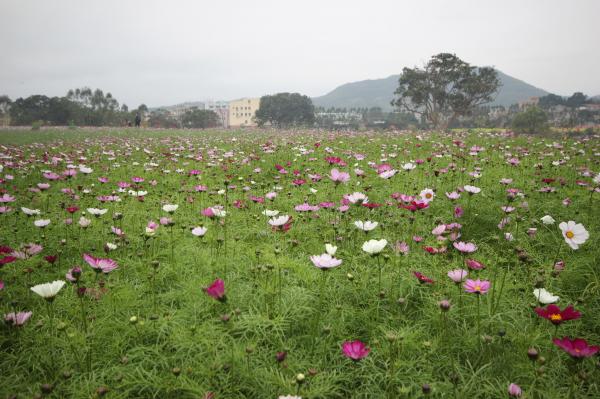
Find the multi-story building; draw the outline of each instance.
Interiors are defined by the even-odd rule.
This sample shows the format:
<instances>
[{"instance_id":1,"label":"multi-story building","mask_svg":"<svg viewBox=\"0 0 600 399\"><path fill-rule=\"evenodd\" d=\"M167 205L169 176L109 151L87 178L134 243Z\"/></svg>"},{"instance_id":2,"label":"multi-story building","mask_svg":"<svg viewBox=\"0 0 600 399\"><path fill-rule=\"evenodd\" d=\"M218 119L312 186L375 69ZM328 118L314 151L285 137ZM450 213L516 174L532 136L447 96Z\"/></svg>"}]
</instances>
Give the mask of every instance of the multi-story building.
<instances>
[{"instance_id":1,"label":"multi-story building","mask_svg":"<svg viewBox=\"0 0 600 399\"><path fill-rule=\"evenodd\" d=\"M218 117L218 121L221 127L229 127L229 103L225 101L217 101L209 100L204 103L205 107L204 109L212 111L216 113Z\"/></svg>"},{"instance_id":2,"label":"multi-story building","mask_svg":"<svg viewBox=\"0 0 600 399\"><path fill-rule=\"evenodd\" d=\"M234 100L229 102L229 127L235 127L256 126L255 118L255 114L260 105L260 98L241 98L243 99Z\"/></svg>"}]
</instances>

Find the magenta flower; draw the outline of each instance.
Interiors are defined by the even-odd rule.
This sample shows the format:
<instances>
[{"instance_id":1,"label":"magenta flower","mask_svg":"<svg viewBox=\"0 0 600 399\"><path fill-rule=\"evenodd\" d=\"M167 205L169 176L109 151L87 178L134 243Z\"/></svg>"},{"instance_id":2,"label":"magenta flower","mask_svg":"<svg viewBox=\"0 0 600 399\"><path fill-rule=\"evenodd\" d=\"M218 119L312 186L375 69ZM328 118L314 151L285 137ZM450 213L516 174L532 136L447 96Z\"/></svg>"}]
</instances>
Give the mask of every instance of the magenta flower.
<instances>
[{"instance_id":1,"label":"magenta flower","mask_svg":"<svg viewBox=\"0 0 600 399\"><path fill-rule=\"evenodd\" d=\"M358 340L353 341L345 341L342 345L342 351L345 356L355 361L360 360L364 358L369 354L370 350L364 343Z\"/></svg>"},{"instance_id":2,"label":"magenta flower","mask_svg":"<svg viewBox=\"0 0 600 399\"><path fill-rule=\"evenodd\" d=\"M472 259L467 259L466 258L465 263L469 269L474 270L481 270L485 268L484 264L476 260Z\"/></svg>"},{"instance_id":3,"label":"magenta flower","mask_svg":"<svg viewBox=\"0 0 600 399\"><path fill-rule=\"evenodd\" d=\"M473 243L466 243L461 241L459 242L454 242L453 245L455 249L456 249L462 253L471 253L476 251L477 250L477 246Z\"/></svg>"},{"instance_id":4,"label":"magenta flower","mask_svg":"<svg viewBox=\"0 0 600 399\"><path fill-rule=\"evenodd\" d=\"M101 272L107 274L112 271L118 268L117 262L111 259L105 258L96 258L88 254L84 254L83 259L93 268L95 272L99 273Z\"/></svg>"},{"instance_id":5,"label":"magenta flower","mask_svg":"<svg viewBox=\"0 0 600 399\"><path fill-rule=\"evenodd\" d=\"M67 280L68 280L73 283L77 282L81 276L82 272L82 270L79 266L75 266L68 271L65 276Z\"/></svg>"},{"instance_id":6,"label":"magenta flower","mask_svg":"<svg viewBox=\"0 0 600 399\"><path fill-rule=\"evenodd\" d=\"M461 269L454 269L456 270L452 270L447 273L448 277L455 283L459 283L463 282L468 274L467 270Z\"/></svg>"},{"instance_id":7,"label":"magenta flower","mask_svg":"<svg viewBox=\"0 0 600 399\"><path fill-rule=\"evenodd\" d=\"M6 322L10 322L14 326L19 327L25 324L28 320L31 317L32 313L31 311L27 312L19 312L15 314L14 312L9 313L4 315L4 318Z\"/></svg>"},{"instance_id":8,"label":"magenta flower","mask_svg":"<svg viewBox=\"0 0 600 399\"><path fill-rule=\"evenodd\" d=\"M490 288L491 284L489 281L483 280L478 280L480 279L475 280L467 279L463 286L465 288L465 292L469 293L482 294L486 294Z\"/></svg>"},{"instance_id":9,"label":"magenta flower","mask_svg":"<svg viewBox=\"0 0 600 399\"><path fill-rule=\"evenodd\" d=\"M572 340L567 337L563 337L562 339L554 338L553 341L554 344L562 349L569 354L572 358L584 358L593 356L600 350L600 346L589 346L587 342L584 339L578 338Z\"/></svg>"},{"instance_id":10,"label":"magenta flower","mask_svg":"<svg viewBox=\"0 0 600 399\"><path fill-rule=\"evenodd\" d=\"M224 281L221 279L216 279L209 287L203 288L206 294L215 299L221 302L226 302L227 299L225 293Z\"/></svg>"}]
</instances>

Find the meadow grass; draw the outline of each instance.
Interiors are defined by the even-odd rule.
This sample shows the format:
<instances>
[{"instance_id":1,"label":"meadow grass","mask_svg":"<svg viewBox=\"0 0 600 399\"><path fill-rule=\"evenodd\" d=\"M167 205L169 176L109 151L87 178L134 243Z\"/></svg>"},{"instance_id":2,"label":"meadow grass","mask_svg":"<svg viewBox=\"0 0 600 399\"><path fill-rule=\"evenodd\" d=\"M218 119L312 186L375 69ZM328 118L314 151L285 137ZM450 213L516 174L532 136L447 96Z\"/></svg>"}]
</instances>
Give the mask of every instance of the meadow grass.
<instances>
[{"instance_id":1,"label":"meadow grass","mask_svg":"<svg viewBox=\"0 0 600 399\"><path fill-rule=\"evenodd\" d=\"M1 131L2 192L15 197L11 210L1 215L0 245L18 249L30 242L42 244L42 253L2 265L0 300L3 312L34 311L25 326L1 325L0 394L4 397L35 397L47 383L45 396L56 398L202 398L212 391L215 398L275 398L293 393L305 398L505 398L509 383L518 383L527 398L599 398L598 357L576 361L552 343L552 337L582 337L594 346L600 343L600 210L600 193L594 194L592 177L600 172L600 143L597 138L560 141L551 138L515 137L502 133L369 132L343 133L308 131L250 131L230 132L106 130ZM574 305L582 317L556 327L533 312L538 303L532 292L538 286L560 296L559 307ZM80 285L89 289L81 300L69 281L52 303L52 321L43 299L31 292L30 286L60 279L76 264L83 268ZM491 290L479 298L456 286L446 275L449 270L465 267L465 258L474 258L486 266L482 271L469 271L469 277L491 280ZM437 225L461 223L460 240L475 243L478 251L466 257L431 233ZM572 220L583 224L591 236L577 251L567 247L557 223ZM393 192L416 196L427 187L437 195L427 209L411 212L398 206ZM322 272L308 257L325 253L325 243L336 244L341 266ZM89 166L94 171L51 181L47 190L30 190L45 181L45 169L61 174L69 164ZM82 258L84 253L116 260L119 268L98 277ZM372 209L352 204L347 212L337 211L343 195L361 191L381 207ZM262 211L269 208L294 217L288 232L273 231ZM361 339L372 351L358 362L342 355L342 342ZM144 201L118 191L117 181L131 182L133 176L143 177ZM389 244L379 258L364 253L360 246L369 239L386 239ZM219 277L225 282L226 302L215 301L202 290ZM451 201L444 195L468 184L482 188L481 193ZM171 216L174 226L159 226L152 238L145 234L147 221ZM296 205L335 202L335 208L309 212L294 211ZM351 173L349 182L335 185L327 176L334 167ZM390 165L399 172L389 179L380 178L370 163ZM210 219L201 215L203 208L223 205L226 217ZM356 220L379 221L377 228L365 234L353 225ZM269 192L278 192L276 199L254 204L249 195L263 197ZM412 275L415 270L435 280L433 284L421 283ZM191 228L202 225L209 229L202 239L191 234ZM90 207L108 209L106 214L96 218L85 212ZM99 202L98 195L118 195L120 202ZM424 160L411 172L402 171L401 164ZM83 211L92 222L86 229L77 225ZM178 204L178 209L170 216L160 208L165 204ZM40 209L40 216L27 217L20 208ZM400 241L411 247L407 254L393 250ZM33 225L35 219L52 220L44 230ZM442 313L438 301L450 299L451 310ZM508 200L506 188L518 188L522 194ZM329 164L325 157L339 157L347 165ZM423 250L424 245L447 251L433 255ZM550 214L557 222L546 226L539 219ZM540 358L531 361L527 349L536 347ZM123 230L123 238L110 233L112 225ZM59 255L54 265L43 259L44 255ZM565 261L564 271L554 272L557 260ZM307 174L322 174L322 180L313 183ZM454 217L455 205L465 210L461 218ZM485 148L476 155L468 155L472 146ZM286 351L285 361L277 362L276 353ZM70 206L81 208L70 216L64 209ZM501 230L497 225L507 216L511 219ZM119 246L105 253L106 242ZM207 186L207 192L194 191L196 185ZM506 214L500 207L513 206L515 210ZM354 168L363 169L365 177L356 176ZM554 187L555 192L539 192L542 187ZM274 165L281 165L289 173L281 174ZM502 178L513 179L509 185L499 184ZM294 178L306 180L305 184L293 185ZM518 157L518 166L506 161ZM481 329L477 333L478 305Z\"/></svg>"}]
</instances>

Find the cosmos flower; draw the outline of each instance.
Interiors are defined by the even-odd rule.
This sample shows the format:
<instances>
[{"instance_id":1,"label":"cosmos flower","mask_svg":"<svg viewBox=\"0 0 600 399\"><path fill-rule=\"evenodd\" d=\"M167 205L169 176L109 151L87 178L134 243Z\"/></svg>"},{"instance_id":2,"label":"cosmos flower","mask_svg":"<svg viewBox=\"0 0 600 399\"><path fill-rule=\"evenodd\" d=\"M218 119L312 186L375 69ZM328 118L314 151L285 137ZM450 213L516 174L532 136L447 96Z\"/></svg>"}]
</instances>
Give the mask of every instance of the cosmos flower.
<instances>
[{"instance_id":1,"label":"cosmos flower","mask_svg":"<svg viewBox=\"0 0 600 399\"><path fill-rule=\"evenodd\" d=\"M200 227L195 227L191 232L194 236L198 237L202 237L206 234L207 230L207 228L202 226L198 226Z\"/></svg>"},{"instance_id":2,"label":"cosmos flower","mask_svg":"<svg viewBox=\"0 0 600 399\"><path fill-rule=\"evenodd\" d=\"M12 326L19 327L24 325L29 319L32 315L32 314L31 310L27 312L12 312L4 315L4 320L7 322L12 324Z\"/></svg>"},{"instance_id":3,"label":"cosmos flower","mask_svg":"<svg viewBox=\"0 0 600 399\"><path fill-rule=\"evenodd\" d=\"M109 210L107 209L89 208L87 208L87 212L97 217L104 215Z\"/></svg>"},{"instance_id":4,"label":"cosmos flower","mask_svg":"<svg viewBox=\"0 0 600 399\"><path fill-rule=\"evenodd\" d=\"M340 172L337 168L333 168L335 169L332 169L330 174L330 178L333 182L337 184L346 182L350 180L350 176L349 173L345 172Z\"/></svg>"},{"instance_id":5,"label":"cosmos flower","mask_svg":"<svg viewBox=\"0 0 600 399\"><path fill-rule=\"evenodd\" d=\"M344 355L354 361L358 361L366 357L370 352L370 348L366 347L365 343L358 340L353 341L345 341L342 345L342 351Z\"/></svg>"},{"instance_id":6,"label":"cosmos flower","mask_svg":"<svg viewBox=\"0 0 600 399\"><path fill-rule=\"evenodd\" d=\"M477 194L481 192L481 188L474 186L468 185L466 185L463 187L465 191L472 195L475 194Z\"/></svg>"},{"instance_id":7,"label":"cosmos flower","mask_svg":"<svg viewBox=\"0 0 600 399\"><path fill-rule=\"evenodd\" d=\"M55 297L65 284L65 281L61 280L57 280L49 283L39 284L31 287L31 291L32 291L48 301L48 302L52 302Z\"/></svg>"},{"instance_id":8,"label":"cosmos flower","mask_svg":"<svg viewBox=\"0 0 600 399\"><path fill-rule=\"evenodd\" d=\"M489 281L483 280L478 280L480 279L475 280L467 279L464 284L465 292L469 293L482 294L486 294L490 288L491 284Z\"/></svg>"},{"instance_id":9,"label":"cosmos flower","mask_svg":"<svg viewBox=\"0 0 600 399\"><path fill-rule=\"evenodd\" d=\"M566 242L572 249L577 250L581 244L585 243L589 237L589 233L582 224L576 224L575 221L563 222L558 225Z\"/></svg>"},{"instance_id":10,"label":"cosmos flower","mask_svg":"<svg viewBox=\"0 0 600 399\"><path fill-rule=\"evenodd\" d=\"M600 346L591 346L583 339L579 338L571 339L567 337L563 337L562 339L554 338L553 341L554 344L562 349L569 354L572 358L585 358L594 356L600 349Z\"/></svg>"},{"instance_id":11,"label":"cosmos flower","mask_svg":"<svg viewBox=\"0 0 600 399\"><path fill-rule=\"evenodd\" d=\"M162 206L163 211L164 211L168 213L173 213L178 209L178 205L174 204L166 204Z\"/></svg>"},{"instance_id":12,"label":"cosmos flower","mask_svg":"<svg viewBox=\"0 0 600 399\"><path fill-rule=\"evenodd\" d=\"M363 251L371 255L376 255L383 251L387 244L387 240L383 239L379 240L370 240L366 242L363 243L362 248Z\"/></svg>"},{"instance_id":13,"label":"cosmos flower","mask_svg":"<svg viewBox=\"0 0 600 399\"><path fill-rule=\"evenodd\" d=\"M556 325L559 325L563 322L577 319L581 317L581 313L575 310L572 305L567 306L566 308L562 310L557 306L553 304L551 304L544 308L539 307L534 310L539 316L544 318Z\"/></svg>"},{"instance_id":14,"label":"cosmos flower","mask_svg":"<svg viewBox=\"0 0 600 399\"><path fill-rule=\"evenodd\" d=\"M417 271L414 271L413 274L419 281L420 283L427 284L432 284L435 282L432 279Z\"/></svg>"},{"instance_id":15,"label":"cosmos flower","mask_svg":"<svg viewBox=\"0 0 600 399\"><path fill-rule=\"evenodd\" d=\"M549 215L545 215L540 219L543 223L543 224L547 225L551 225L555 223L555 219L551 216Z\"/></svg>"},{"instance_id":16,"label":"cosmos flower","mask_svg":"<svg viewBox=\"0 0 600 399\"><path fill-rule=\"evenodd\" d=\"M510 397L521 397L522 393L522 390L519 385L515 384L516 383L511 383L508 388L508 393Z\"/></svg>"},{"instance_id":17,"label":"cosmos flower","mask_svg":"<svg viewBox=\"0 0 600 399\"><path fill-rule=\"evenodd\" d=\"M426 188L425 189L421 191L419 195L423 201L428 202L432 201L434 199L435 195L434 191L432 189Z\"/></svg>"},{"instance_id":18,"label":"cosmos flower","mask_svg":"<svg viewBox=\"0 0 600 399\"><path fill-rule=\"evenodd\" d=\"M268 217L273 217L278 215L279 213L279 211L277 210L270 210L266 209L261 213L264 215Z\"/></svg>"},{"instance_id":19,"label":"cosmos flower","mask_svg":"<svg viewBox=\"0 0 600 399\"><path fill-rule=\"evenodd\" d=\"M542 304L550 304L558 302L560 298L559 296L556 296L551 293L544 288L537 288L533 290L533 294L538 302Z\"/></svg>"},{"instance_id":20,"label":"cosmos flower","mask_svg":"<svg viewBox=\"0 0 600 399\"><path fill-rule=\"evenodd\" d=\"M454 269L456 270L452 270L447 273L448 277L455 283L459 283L463 282L468 274L467 270L461 269Z\"/></svg>"},{"instance_id":21,"label":"cosmos flower","mask_svg":"<svg viewBox=\"0 0 600 399\"><path fill-rule=\"evenodd\" d=\"M454 248L461 252L462 253L472 253L476 251L477 250L477 246L473 243L466 243L461 241L459 242L454 242L453 244Z\"/></svg>"},{"instance_id":22,"label":"cosmos flower","mask_svg":"<svg viewBox=\"0 0 600 399\"><path fill-rule=\"evenodd\" d=\"M25 207L21 207L22 212L26 214L28 216L40 215L41 211L38 209L30 209Z\"/></svg>"},{"instance_id":23,"label":"cosmos flower","mask_svg":"<svg viewBox=\"0 0 600 399\"><path fill-rule=\"evenodd\" d=\"M101 272L106 274L118 268L117 262L111 259L105 258L96 258L88 254L84 254L83 259L93 268L95 272L99 273Z\"/></svg>"},{"instance_id":24,"label":"cosmos flower","mask_svg":"<svg viewBox=\"0 0 600 399\"><path fill-rule=\"evenodd\" d=\"M317 268L324 270L336 267L342 264L342 260L332 257L332 255L325 253L326 254L311 256L310 259Z\"/></svg>"},{"instance_id":25,"label":"cosmos flower","mask_svg":"<svg viewBox=\"0 0 600 399\"><path fill-rule=\"evenodd\" d=\"M334 256L337 250L337 246L332 245L328 243L324 245L326 246L325 247L326 251L329 255Z\"/></svg>"},{"instance_id":26,"label":"cosmos flower","mask_svg":"<svg viewBox=\"0 0 600 399\"><path fill-rule=\"evenodd\" d=\"M211 285L203 289L207 295L221 302L226 302L227 299L225 293L224 281L221 279L216 279Z\"/></svg>"},{"instance_id":27,"label":"cosmos flower","mask_svg":"<svg viewBox=\"0 0 600 399\"><path fill-rule=\"evenodd\" d=\"M44 228L50 224L52 220L48 219L41 219L39 220L35 220L34 223L35 226L40 228Z\"/></svg>"},{"instance_id":28,"label":"cosmos flower","mask_svg":"<svg viewBox=\"0 0 600 399\"><path fill-rule=\"evenodd\" d=\"M354 224L357 228L365 232L371 231L377 227L378 226L378 222L368 221L355 221Z\"/></svg>"}]
</instances>

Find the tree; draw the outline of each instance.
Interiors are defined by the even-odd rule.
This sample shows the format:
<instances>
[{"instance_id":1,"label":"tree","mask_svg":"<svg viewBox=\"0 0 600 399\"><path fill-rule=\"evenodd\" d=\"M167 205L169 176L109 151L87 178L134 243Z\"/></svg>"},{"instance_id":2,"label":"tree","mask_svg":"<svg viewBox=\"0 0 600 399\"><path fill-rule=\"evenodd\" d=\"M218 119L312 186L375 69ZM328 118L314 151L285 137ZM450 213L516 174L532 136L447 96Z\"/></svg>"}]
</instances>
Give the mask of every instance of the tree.
<instances>
[{"instance_id":1,"label":"tree","mask_svg":"<svg viewBox=\"0 0 600 399\"><path fill-rule=\"evenodd\" d=\"M256 112L255 119L260 127L268 123L278 127L285 127L301 125L313 126L315 122L315 116L314 107L311 99L307 96L296 93L280 93L273 95L261 96L259 108Z\"/></svg>"},{"instance_id":2,"label":"tree","mask_svg":"<svg viewBox=\"0 0 600 399\"><path fill-rule=\"evenodd\" d=\"M571 108L577 108L581 106L586 103L587 99L586 95L580 92L575 92L573 95L566 100L566 105Z\"/></svg>"},{"instance_id":3,"label":"tree","mask_svg":"<svg viewBox=\"0 0 600 399\"><path fill-rule=\"evenodd\" d=\"M453 54L441 53L432 57L423 69L415 68L404 68L399 81L399 85L394 94L399 97L391 102L396 107L421 116L434 127L444 129L458 117L468 115L478 106L492 101L500 83L497 72L491 67L473 67Z\"/></svg>"},{"instance_id":4,"label":"tree","mask_svg":"<svg viewBox=\"0 0 600 399\"><path fill-rule=\"evenodd\" d=\"M520 133L526 133L530 134L543 132L548 129L548 119L546 114L540 107L529 107L527 110L516 115L513 121L512 126L513 130Z\"/></svg>"},{"instance_id":5,"label":"tree","mask_svg":"<svg viewBox=\"0 0 600 399\"><path fill-rule=\"evenodd\" d=\"M543 108L548 108L559 105L563 105L565 104L565 100L560 96L553 94L549 94L547 95L539 98L538 106L542 107Z\"/></svg>"},{"instance_id":6,"label":"tree","mask_svg":"<svg viewBox=\"0 0 600 399\"><path fill-rule=\"evenodd\" d=\"M201 110L197 108L193 108L186 111L182 116L182 120L181 120L183 127L192 128L203 128L216 127L218 120L218 115L214 111L210 110Z\"/></svg>"}]
</instances>

